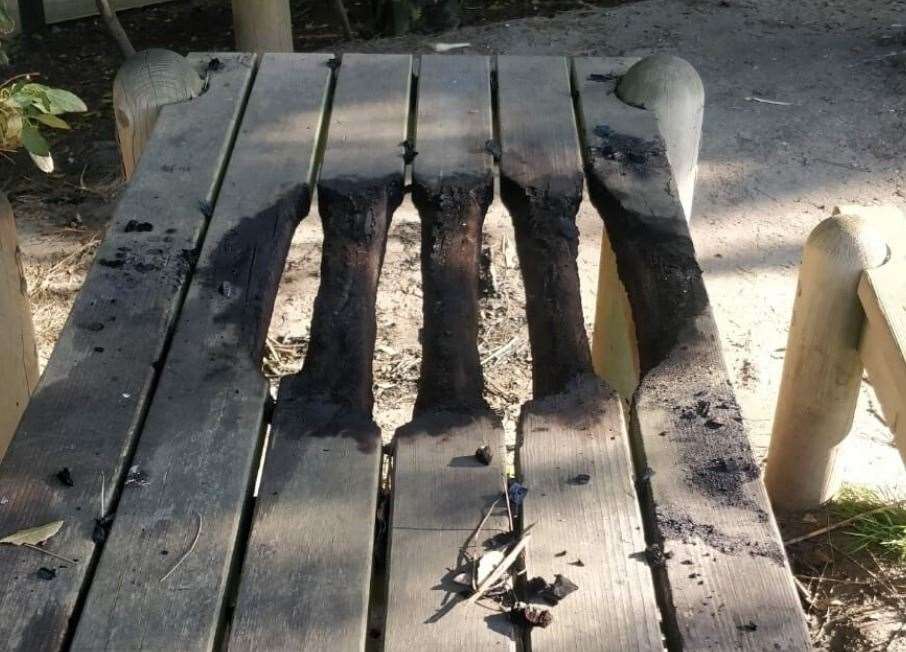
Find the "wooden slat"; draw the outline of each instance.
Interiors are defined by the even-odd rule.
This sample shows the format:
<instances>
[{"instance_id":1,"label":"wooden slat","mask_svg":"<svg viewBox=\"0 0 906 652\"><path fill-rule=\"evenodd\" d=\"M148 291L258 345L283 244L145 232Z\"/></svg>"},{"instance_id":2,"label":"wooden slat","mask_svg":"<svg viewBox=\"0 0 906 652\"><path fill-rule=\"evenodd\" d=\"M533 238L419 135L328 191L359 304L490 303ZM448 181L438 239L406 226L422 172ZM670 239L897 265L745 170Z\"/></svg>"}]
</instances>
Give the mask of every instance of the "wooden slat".
<instances>
[{"instance_id":1,"label":"wooden slat","mask_svg":"<svg viewBox=\"0 0 906 652\"><path fill-rule=\"evenodd\" d=\"M663 650L660 619L651 572L643 555L646 545L639 505L634 488L634 476L621 400L604 383L589 377L572 385L565 393L525 404L520 425L522 441L518 454L520 476L530 491L523 506L523 523L534 524L532 545L527 564L527 577L541 576L551 583L561 573L580 587L555 610L553 625L531 631L532 651L612 649L617 650Z\"/></svg>"},{"instance_id":2,"label":"wooden slat","mask_svg":"<svg viewBox=\"0 0 906 652\"><path fill-rule=\"evenodd\" d=\"M866 316L866 320L860 344L860 356L882 406L883 413L888 426L893 434L901 455L906 463L906 264L900 260L894 260L878 268L864 272L859 287L859 297Z\"/></svg>"},{"instance_id":3,"label":"wooden slat","mask_svg":"<svg viewBox=\"0 0 906 652\"><path fill-rule=\"evenodd\" d=\"M631 428L638 456L637 468L649 468L643 488L650 543L663 549L663 558L654 550L651 556L661 592L661 604L673 607L664 614L669 644L687 649L809 649L808 632L770 506L744 430L722 358L719 339L681 205L678 200L655 117L647 111L625 105L613 95L617 78L627 69L625 61L609 59L575 60L575 75L586 149L586 168L591 199L605 220L621 277L627 289L636 326L642 378L634 400Z\"/></svg>"},{"instance_id":4,"label":"wooden slat","mask_svg":"<svg viewBox=\"0 0 906 652\"><path fill-rule=\"evenodd\" d=\"M347 54L340 68L319 191L319 205L325 233L321 281L313 318L311 343L303 372L282 382L248 546L229 646L234 650L361 650L365 643L381 453L380 434L372 419L372 361L375 337L375 299L381 260L391 215L402 199L403 163L401 143L406 135L411 59L407 56L370 57Z\"/></svg>"},{"instance_id":5,"label":"wooden slat","mask_svg":"<svg viewBox=\"0 0 906 652\"><path fill-rule=\"evenodd\" d=\"M582 174L569 80L569 61L561 57L500 57L498 61L498 92L501 157L500 162L502 200L512 216L525 287L530 340L532 350L534 396L538 397L562 391L573 377L592 371L590 355L578 288L578 273L575 261L578 249L578 231L575 220L582 195Z\"/></svg>"},{"instance_id":6,"label":"wooden slat","mask_svg":"<svg viewBox=\"0 0 906 652\"><path fill-rule=\"evenodd\" d=\"M503 492L503 433L499 420L491 416L482 397L483 381L477 348L479 260L482 222L492 197L491 159L485 144L492 137L489 67L486 57L424 57L420 71L416 157L413 166L413 194L422 222L422 264L424 297L423 360L415 420L398 431L395 447L385 650L431 649L460 650L514 649L512 626L505 617L462 602L457 594L466 588L452 581L464 559L462 549L495 497ZM484 527L481 541L509 527L502 502ZM490 467L475 460L475 450L488 444L495 455Z\"/></svg>"},{"instance_id":7,"label":"wooden slat","mask_svg":"<svg viewBox=\"0 0 906 652\"><path fill-rule=\"evenodd\" d=\"M464 604L458 593L469 589L452 581L457 574L469 570L464 564L462 549L495 499L502 494L504 483L502 464L504 456L502 427L494 417L463 414L427 412L397 432L392 484L393 496L389 547L390 553L385 649L395 651L431 649L448 651L515 650L513 628L507 616L473 605ZM505 508L501 501L483 527L478 543L509 529ZM488 445L494 456L492 465L486 467L474 458L475 449ZM484 551L480 544L472 553Z\"/></svg>"},{"instance_id":8,"label":"wooden slat","mask_svg":"<svg viewBox=\"0 0 906 652\"><path fill-rule=\"evenodd\" d=\"M142 482L127 481L76 631L73 650L210 649L217 639L237 543L256 470L269 385L260 370L260 359L283 265L296 224L309 210L313 157L330 70L327 55L266 55L261 62L221 191L153 403L132 462Z\"/></svg>"},{"instance_id":9,"label":"wooden slat","mask_svg":"<svg viewBox=\"0 0 906 652\"><path fill-rule=\"evenodd\" d=\"M211 74L208 92L191 102L165 107L137 172L116 209L115 216L47 367L0 468L0 535L60 519L66 524L45 548L78 562L70 566L25 549L0 545L0 638L8 649L57 649L63 641L84 582L91 570L96 546L91 537L100 504L109 512L137 434L182 297L206 219L200 206L213 204L250 80L253 58L243 55L218 55L222 67ZM42 565L57 568L55 579L43 582L34 574ZM55 477L65 467L70 470L75 486L66 486Z\"/></svg>"},{"instance_id":10,"label":"wooden slat","mask_svg":"<svg viewBox=\"0 0 906 652\"><path fill-rule=\"evenodd\" d=\"M419 152L413 164L413 198L422 219L422 275L426 316L422 337L423 345L422 375L415 409L441 409L445 406L487 408L482 396L483 384L477 343L478 327L478 274L482 225L493 195L492 159L486 144L493 136L491 124L490 67L487 57L460 57L426 56L421 61L419 92L419 115L416 146Z\"/></svg>"},{"instance_id":11,"label":"wooden slat","mask_svg":"<svg viewBox=\"0 0 906 652\"><path fill-rule=\"evenodd\" d=\"M567 60L560 58L501 57L497 65L501 139L501 170L503 198L513 218L528 302L527 312L532 348L535 399L524 406L520 423L519 474L530 491L523 508L523 523L533 524L533 541L526 565L528 577L540 576L553 583L555 574L568 576L581 587L555 612L552 626L531 631L532 650L661 649L658 613L650 570L633 556L646 547L638 501L633 487L632 467L619 399L606 385L593 377L582 311L576 261L578 238L575 220L581 198L582 179ZM588 474L588 485L577 484L576 475ZM579 560L585 566L568 565Z\"/></svg>"}]
</instances>

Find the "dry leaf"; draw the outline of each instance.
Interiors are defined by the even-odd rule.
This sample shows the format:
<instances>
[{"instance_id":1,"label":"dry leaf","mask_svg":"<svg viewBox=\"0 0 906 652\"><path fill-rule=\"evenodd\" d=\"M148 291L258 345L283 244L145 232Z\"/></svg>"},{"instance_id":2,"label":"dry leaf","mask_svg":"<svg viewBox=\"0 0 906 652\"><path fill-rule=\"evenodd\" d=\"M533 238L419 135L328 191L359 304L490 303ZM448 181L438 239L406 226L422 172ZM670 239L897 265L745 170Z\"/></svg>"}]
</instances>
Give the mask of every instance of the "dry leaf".
<instances>
[{"instance_id":1,"label":"dry leaf","mask_svg":"<svg viewBox=\"0 0 906 652\"><path fill-rule=\"evenodd\" d=\"M57 534L64 524L64 520L56 521L40 526L21 530L0 539L0 544L22 545L35 546L40 544Z\"/></svg>"}]
</instances>

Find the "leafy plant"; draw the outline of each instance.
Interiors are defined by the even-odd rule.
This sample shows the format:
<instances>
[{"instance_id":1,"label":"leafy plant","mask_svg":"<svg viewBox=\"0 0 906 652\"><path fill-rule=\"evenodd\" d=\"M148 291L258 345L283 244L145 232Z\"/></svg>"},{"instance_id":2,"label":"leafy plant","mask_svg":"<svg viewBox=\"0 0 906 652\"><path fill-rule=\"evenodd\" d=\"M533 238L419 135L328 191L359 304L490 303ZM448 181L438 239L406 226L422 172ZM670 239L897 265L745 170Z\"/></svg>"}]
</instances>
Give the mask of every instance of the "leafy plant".
<instances>
[{"instance_id":1,"label":"leafy plant","mask_svg":"<svg viewBox=\"0 0 906 652\"><path fill-rule=\"evenodd\" d=\"M12 152L23 146L41 171L51 173L54 167L49 145L41 132L42 126L57 129L70 129L69 124L59 116L66 113L85 112L87 108L83 101L71 92L37 83L33 79L34 75L29 74L14 77L0 84L0 152ZM0 34L9 34L15 26L7 11L5 2L0 2ZM0 46L0 65L6 65L5 51Z\"/></svg>"}]
</instances>

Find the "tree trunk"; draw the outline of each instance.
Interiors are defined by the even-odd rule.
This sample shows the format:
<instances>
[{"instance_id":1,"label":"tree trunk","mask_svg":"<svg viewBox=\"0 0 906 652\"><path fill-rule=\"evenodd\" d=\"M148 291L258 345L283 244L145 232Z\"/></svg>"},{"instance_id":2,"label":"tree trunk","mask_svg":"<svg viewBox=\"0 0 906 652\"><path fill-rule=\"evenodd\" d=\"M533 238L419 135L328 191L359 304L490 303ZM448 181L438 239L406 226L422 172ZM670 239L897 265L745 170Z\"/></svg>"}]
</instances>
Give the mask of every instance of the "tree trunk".
<instances>
[{"instance_id":1,"label":"tree trunk","mask_svg":"<svg viewBox=\"0 0 906 652\"><path fill-rule=\"evenodd\" d=\"M22 270L12 209L5 195L0 194L0 380L0 458L1 460L14 434L29 397L37 384L38 368L34 334L26 284Z\"/></svg>"},{"instance_id":2,"label":"tree trunk","mask_svg":"<svg viewBox=\"0 0 906 652\"><path fill-rule=\"evenodd\" d=\"M289 0L232 0L236 48L239 51L262 53L267 52L293 52L292 24Z\"/></svg>"}]
</instances>

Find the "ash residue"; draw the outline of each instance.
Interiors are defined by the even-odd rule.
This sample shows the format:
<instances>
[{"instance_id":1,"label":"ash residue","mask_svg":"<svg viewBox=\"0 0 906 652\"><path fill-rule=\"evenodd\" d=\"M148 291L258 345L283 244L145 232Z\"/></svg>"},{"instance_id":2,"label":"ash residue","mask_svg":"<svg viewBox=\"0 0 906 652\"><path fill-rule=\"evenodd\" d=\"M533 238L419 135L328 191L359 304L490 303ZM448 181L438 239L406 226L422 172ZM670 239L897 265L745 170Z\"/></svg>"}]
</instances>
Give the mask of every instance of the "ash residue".
<instances>
[{"instance_id":1,"label":"ash residue","mask_svg":"<svg viewBox=\"0 0 906 652\"><path fill-rule=\"evenodd\" d=\"M775 541L768 539L758 541L732 536L722 532L712 524L698 522L688 515L676 514L669 516L659 513L657 517L658 528L665 540L676 539L686 543L693 543L700 541L713 548L727 555L749 554L754 557L764 557L772 560L779 564L784 564L784 554L780 547Z\"/></svg>"},{"instance_id":2,"label":"ash residue","mask_svg":"<svg viewBox=\"0 0 906 652\"><path fill-rule=\"evenodd\" d=\"M665 152L663 143L656 139L649 140L616 132L607 125L598 125L593 128L593 133L600 138L599 143L591 148L593 152L609 160L626 163L641 167L645 165L649 160L664 158Z\"/></svg>"}]
</instances>

